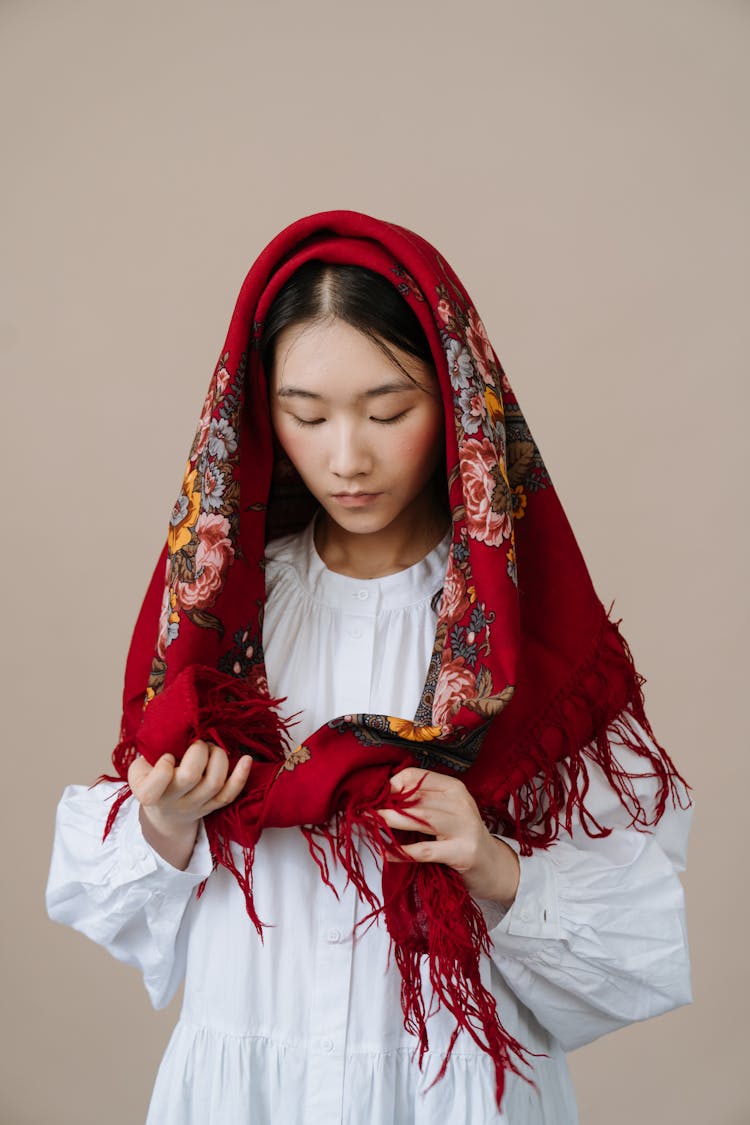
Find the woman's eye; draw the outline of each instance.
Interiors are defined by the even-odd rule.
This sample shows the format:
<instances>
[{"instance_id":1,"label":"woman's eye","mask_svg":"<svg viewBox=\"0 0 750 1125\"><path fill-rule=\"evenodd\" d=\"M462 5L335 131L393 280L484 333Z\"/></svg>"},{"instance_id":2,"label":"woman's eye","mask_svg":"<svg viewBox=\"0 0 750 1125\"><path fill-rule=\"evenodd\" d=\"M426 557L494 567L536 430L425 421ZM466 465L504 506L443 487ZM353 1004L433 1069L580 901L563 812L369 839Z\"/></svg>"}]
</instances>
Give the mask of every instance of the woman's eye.
<instances>
[{"instance_id":1,"label":"woman's eye","mask_svg":"<svg viewBox=\"0 0 750 1125\"><path fill-rule=\"evenodd\" d=\"M408 415L408 410L387 418L383 418L371 416L372 421L385 425L390 425L395 424L404 419Z\"/></svg>"},{"instance_id":2,"label":"woman's eye","mask_svg":"<svg viewBox=\"0 0 750 1125\"><path fill-rule=\"evenodd\" d=\"M298 416L292 415L294 422L301 427L313 427L321 424L326 420L322 418L309 420L300 418Z\"/></svg>"}]
</instances>

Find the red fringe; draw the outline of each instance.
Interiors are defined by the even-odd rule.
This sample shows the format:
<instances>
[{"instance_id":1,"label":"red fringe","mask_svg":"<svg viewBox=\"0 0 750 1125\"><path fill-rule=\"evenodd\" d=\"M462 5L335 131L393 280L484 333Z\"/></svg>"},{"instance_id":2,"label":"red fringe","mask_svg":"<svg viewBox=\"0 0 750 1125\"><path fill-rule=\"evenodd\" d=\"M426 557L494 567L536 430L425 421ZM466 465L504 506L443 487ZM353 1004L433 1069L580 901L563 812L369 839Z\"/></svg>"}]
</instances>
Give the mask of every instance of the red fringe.
<instances>
[{"instance_id":1,"label":"red fringe","mask_svg":"<svg viewBox=\"0 0 750 1125\"><path fill-rule=\"evenodd\" d=\"M489 953L490 941L483 913L456 872L437 864L413 864L411 869L398 864L403 873L384 903L385 918L392 940L395 958L402 977L401 996L405 1027L418 1041L420 1066L428 1046L425 1005L422 990L422 967L426 958L430 983L437 1001L451 1013L457 1023L433 1085L445 1075L455 1042L463 1030L492 1058L495 1072L497 1106L501 1104L507 1070L525 1078L518 1065L528 1063L528 1051L502 1027L494 997L481 981L481 957ZM421 924L415 931L414 918L420 919ZM392 880L386 875L383 888Z\"/></svg>"},{"instance_id":2,"label":"red fringe","mask_svg":"<svg viewBox=\"0 0 750 1125\"><path fill-rule=\"evenodd\" d=\"M362 860L358 848L360 841L375 858L383 859L385 835L389 832L377 810L385 808L406 808L414 791L395 794L390 790L390 770L384 777L378 791L365 802L360 794L349 800L345 806L337 811L333 820L328 825L302 826L302 830L307 839L311 854L318 866L324 882L337 894L331 880L323 841L327 844L334 862L339 862L347 877L347 884L353 885L361 901L369 906L371 913L367 918L373 920L383 908L381 901L366 881Z\"/></svg>"},{"instance_id":3,"label":"red fringe","mask_svg":"<svg viewBox=\"0 0 750 1125\"><path fill-rule=\"evenodd\" d=\"M335 863L339 862L362 900L370 906L370 913L358 922L358 927L372 925L382 915L391 938L393 954L401 976L401 999L405 1029L416 1038L419 1067L429 1047L426 1006L422 990L422 967L426 958L431 987L439 1005L447 1009L457 1022L433 1085L445 1075L457 1037L463 1030L492 1058L495 1071L497 1104L500 1108L507 1070L524 1077L518 1063L528 1063L529 1053L501 1024L494 995L484 987L481 978L481 957L489 953L490 941L484 915L458 874L442 864L418 864L402 853L408 862L390 865L385 858L386 850L396 851L416 834L396 831L386 826L375 810L386 807L409 809L421 785L393 794L388 779L382 790L365 802L355 799L337 813L334 825L302 828L325 883L332 887L324 841ZM360 841L384 863L383 902L379 901L365 880L357 845Z\"/></svg>"},{"instance_id":4,"label":"red fringe","mask_svg":"<svg viewBox=\"0 0 750 1125\"><path fill-rule=\"evenodd\" d=\"M146 708L141 726L133 736L122 738L111 755L118 775L101 775L95 783L126 779L129 767L140 753L153 763L165 753L172 752L178 761L190 743L198 739L209 741L223 748L229 756L231 769L241 754L250 753L254 761L272 763L283 761L288 729L294 722L295 716L282 720L278 713L279 700L265 698L244 681L208 666L192 666L183 671L161 697L157 696ZM236 879L245 897L247 912L261 938L263 925L254 906L252 872L255 847L262 830L264 810L270 783L264 792L254 793L251 801L240 798L231 805L204 819L214 864L226 867ZM127 781L116 794L105 824L103 839L107 838L123 804L132 794ZM240 838L244 840L242 870L235 863L230 842Z\"/></svg>"},{"instance_id":5,"label":"red fringe","mask_svg":"<svg viewBox=\"0 0 750 1125\"><path fill-rule=\"evenodd\" d=\"M370 925L383 915L401 977L401 999L406 1031L415 1036L420 1067L429 1048L422 972L425 965L435 998L457 1023L434 1083L444 1077L457 1037L464 1032L493 1059L498 1109L501 1103L507 1070L526 1078L519 1066L528 1064L530 1053L502 1027L494 997L481 983L481 957L489 952L490 941L484 916L457 873L442 864L388 863L384 854L415 836L387 828L377 811L382 808L409 809L419 788L393 793L389 777L401 764L384 767L367 795L353 785L337 792L342 803L328 823L301 826L324 883L336 893L330 876L329 857L340 866L370 912L357 925ZM467 773L466 780L490 829L516 837L524 854L553 843L562 827L570 833L576 817L590 836L605 836L611 832L586 810L590 761L601 769L638 830L647 831L661 818L669 799L683 807L689 801L687 784L655 740L643 708L642 681L631 664L626 706L616 712L606 650L618 638L630 660L629 652L615 625L598 638L590 659L561 690L540 723L513 752L513 765L501 779ZM182 749L197 737L222 745L231 756L250 751L256 760L274 765L283 760L287 726L276 713L278 701L262 700L241 681L210 669L199 669L197 719L176 734ZM244 894L247 913L262 940L263 927L253 899L253 863L256 845L267 819L266 808L278 770L265 770L266 781L223 810L205 819L214 863L230 870ZM121 780L138 751L155 761L161 754L148 750L148 722L160 696L147 709L137 737L121 741L112 757ZM360 844L384 865L382 902L365 880ZM632 774L618 763L612 736L643 759L644 773ZM639 777L659 780L653 809L643 808L634 785ZM105 838L130 790L126 784L116 795L105 828ZM595 736L581 748L580 719L583 712ZM242 863L236 863L231 841L242 841ZM154 722L163 752L163 722ZM622 700L622 654L619 650L620 696ZM634 727L632 720L640 724L646 738Z\"/></svg>"},{"instance_id":6,"label":"red fringe","mask_svg":"<svg viewBox=\"0 0 750 1125\"><path fill-rule=\"evenodd\" d=\"M637 830L647 832L657 824L670 801L677 807L687 808L691 803L689 786L656 738L645 713L642 686L645 679L635 670L632 655L615 622L605 620L603 634L598 637L588 659L558 693L540 720L514 749L506 775L495 780L484 778L472 791L489 828L517 839L523 856L552 844L558 837L561 826L570 835L576 821L590 837L607 837L613 829L599 823L585 806L590 783L589 762L598 766ZM640 779L657 781L652 807L644 808L637 794L636 783ZM643 761L643 772L635 773L622 766L616 755L622 745ZM622 650L628 661L623 705ZM591 735L587 741L580 736L582 722ZM616 675L609 662L612 654L617 658Z\"/></svg>"}]
</instances>

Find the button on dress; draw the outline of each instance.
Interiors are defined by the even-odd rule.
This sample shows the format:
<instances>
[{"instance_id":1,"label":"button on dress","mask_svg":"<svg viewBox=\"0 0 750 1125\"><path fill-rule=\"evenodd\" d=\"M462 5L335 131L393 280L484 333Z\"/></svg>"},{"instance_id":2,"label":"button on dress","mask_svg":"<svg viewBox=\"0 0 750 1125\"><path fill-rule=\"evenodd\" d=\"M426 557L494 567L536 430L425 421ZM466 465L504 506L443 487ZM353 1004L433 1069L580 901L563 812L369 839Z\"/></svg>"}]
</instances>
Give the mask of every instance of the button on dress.
<instances>
[{"instance_id":1,"label":"button on dress","mask_svg":"<svg viewBox=\"0 0 750 1125\"><path fill-rule=\"evenodd\" d=\"M330 868L337 894L324 884L299 828L264 830L253 863L255 904L266 927L262 943L247 916L243 894L225 868L214 871L203 827L186 871L169 866L142 838L135 799L126 802L107 841L101 840L113 786L69 786L60 801L47 897L50 916L77 929L141 972L153 1006L164 1007L184 981L182 1012L158 1071L147 1125L443 1125L448 1122L494 1125L574 1125L578 1118L564 1052L635 1020L648 1018L691 1000L681 883L690 813L670 807L652 834L637 833L598 769L592 765L588 808L615 831L605 839L591 839L580 829L520 861L521 877L516 901L506 912L493 902L480 903L490 928L491 954L483 960L484 983L494 992L504 1026L533 1053L532 1084L510 1073L501 1112L496 1107L492 1061L465 1035L459 1036L444 1077L434 1085L454 1023L442 1009L428 1018L430 1049L420 1070L414 1054L415 1040L404 1030L399 973L389 954L389 939L382 922L357 927L367 911L337 865ZM327 570L315 549L311 524L304 532L273 542L267 549L264 649L271 693L287 697L286 714L301 712L292 736L299 742L332 717L360 711L414 716L434 641L437 599L447 563L448 536L420 562L397 574L365 581ZM369 883L379 888L381 875L375 858L362 846L361 855ZM653 782L643 777L634 783L644 805L653 799ZM617 757L637 772L640 763L622 746Z\"/></svg>"}]
</instances>

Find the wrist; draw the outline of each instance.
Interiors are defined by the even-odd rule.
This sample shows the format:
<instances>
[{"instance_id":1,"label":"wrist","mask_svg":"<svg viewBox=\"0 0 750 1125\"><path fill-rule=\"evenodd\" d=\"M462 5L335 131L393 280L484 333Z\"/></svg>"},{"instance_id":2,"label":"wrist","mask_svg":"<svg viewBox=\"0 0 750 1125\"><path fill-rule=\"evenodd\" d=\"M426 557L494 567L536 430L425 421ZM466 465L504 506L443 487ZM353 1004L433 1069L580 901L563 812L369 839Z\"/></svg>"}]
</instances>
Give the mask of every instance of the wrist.
<instances>
[{"instance_id":1,"label":"wrist","mask_svg":"<svg viewBox=\"0 0 750 1125\"><path fill-rule=\"evenodd\" d=\"M166 821L156 812L140 805L139 818L142 834L147 843L168 863L179 870L183 870L187 867L194 848L200 822L199 820L177 823Z\"/></svg>"},{"instance_id":2,"label":"wrist","mask_svg":"<svg viewBox=\"0 0 750 1125\"><path fill-rule=\"evenodd\" d=\"M497 837L488 834L490 860L489 864L490 872L488 883L489 894L482 896L497 903L507 910L514 904L520 880L520 863L517 855L513 848Z\"/></svg>"}]
</instances>

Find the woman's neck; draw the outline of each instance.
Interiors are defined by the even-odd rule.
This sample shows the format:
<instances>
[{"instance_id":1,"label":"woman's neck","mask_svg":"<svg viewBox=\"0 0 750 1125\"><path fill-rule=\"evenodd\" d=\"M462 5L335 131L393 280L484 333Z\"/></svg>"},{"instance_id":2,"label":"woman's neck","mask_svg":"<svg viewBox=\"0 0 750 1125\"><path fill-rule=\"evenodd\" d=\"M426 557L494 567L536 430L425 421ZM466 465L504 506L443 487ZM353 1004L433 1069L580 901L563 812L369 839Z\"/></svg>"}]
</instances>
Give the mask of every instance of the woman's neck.
<instances>
[{"instance_id":1,"label":"woman's neck","mask_svg":"<svg viewBox=\"0 0 750 1125\"><path fill-rule=\"evenodd\" d=\"M325 511L321 511L316 520L314 534L316 550L328 569L337 573L364 580L383 577L404 570L418 562L434 549L448 530L450 518L442 506L435 505L420 513L421 518L415 521L413 513L407 511L385 528L373 533L354 533L341 528Z\"/></svg>"}]
</instances>

